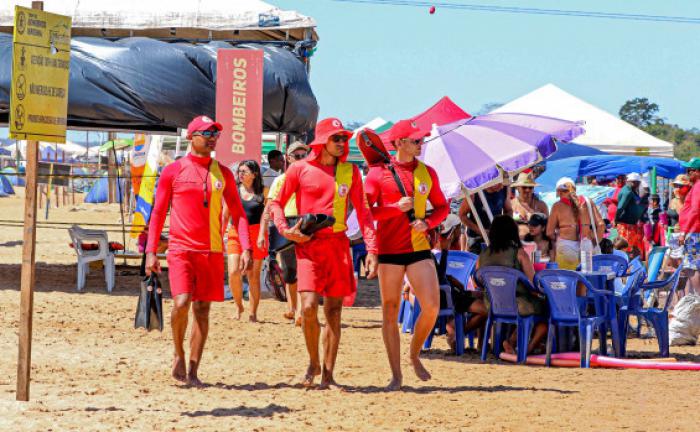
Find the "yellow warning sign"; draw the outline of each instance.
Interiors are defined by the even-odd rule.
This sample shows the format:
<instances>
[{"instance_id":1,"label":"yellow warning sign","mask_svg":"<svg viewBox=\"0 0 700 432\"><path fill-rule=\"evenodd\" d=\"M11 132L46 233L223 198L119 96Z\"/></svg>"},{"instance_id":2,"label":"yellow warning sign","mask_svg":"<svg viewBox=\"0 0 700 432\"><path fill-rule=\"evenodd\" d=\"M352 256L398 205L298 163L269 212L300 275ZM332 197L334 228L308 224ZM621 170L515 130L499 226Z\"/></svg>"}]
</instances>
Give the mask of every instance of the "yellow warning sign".
<instances>
[{"instance_id":1,"label":"yellow warning sign","mask_svg":"<svg viewBox=\"0 0 700 432\"><path fill-rule=\"evenodd\" d=\"M12 86L10 109L10 137L17 139L25 139L64 143L66 134L71 28L71 17L53 14L38 10L16 6L13 45Z\"/></svg>"}]
</instances>

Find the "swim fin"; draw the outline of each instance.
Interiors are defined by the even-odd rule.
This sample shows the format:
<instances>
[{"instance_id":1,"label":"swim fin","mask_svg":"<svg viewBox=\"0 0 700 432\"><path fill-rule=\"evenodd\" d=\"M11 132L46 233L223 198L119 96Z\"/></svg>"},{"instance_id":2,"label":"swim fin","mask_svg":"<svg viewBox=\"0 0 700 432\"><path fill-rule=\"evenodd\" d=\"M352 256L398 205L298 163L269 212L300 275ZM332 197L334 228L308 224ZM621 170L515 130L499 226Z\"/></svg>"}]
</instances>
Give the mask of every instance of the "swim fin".
<instances>
[{"instance_id":1,"label":"swim fin","mask_svg":"<svg viewBox=\"0 0 700 432\"><path fill-rule=\"evenodd\" d=\"M138 301L134 325L135 328L143 327L148 331L156 329L162 332L163 328L162 297L162 288L157 275L153 274L144 278L141 283L141 289Z\"/></svg>"}]
</instances>

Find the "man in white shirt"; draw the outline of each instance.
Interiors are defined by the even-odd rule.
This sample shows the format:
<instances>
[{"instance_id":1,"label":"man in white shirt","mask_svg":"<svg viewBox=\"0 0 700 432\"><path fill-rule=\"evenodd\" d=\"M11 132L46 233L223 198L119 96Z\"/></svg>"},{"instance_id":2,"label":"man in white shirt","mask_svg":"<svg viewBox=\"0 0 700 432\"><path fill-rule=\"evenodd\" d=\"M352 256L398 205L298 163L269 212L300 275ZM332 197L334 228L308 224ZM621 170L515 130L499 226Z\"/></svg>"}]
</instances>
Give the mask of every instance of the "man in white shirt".
<instances>
[{"instance_id":1,"label":"man in white shirt","mask_svg":"<svg viewBox=\"0 0 700 432\"><path fill-rule=\"evenodd\" d=\"M267 157L269 168L263 172L263 184L266 189L270 188L274 179L280 175L284 171L285 163L285 159L283 153L280 151L275 149L268 152Z\"/></svg>"}]
</instances>

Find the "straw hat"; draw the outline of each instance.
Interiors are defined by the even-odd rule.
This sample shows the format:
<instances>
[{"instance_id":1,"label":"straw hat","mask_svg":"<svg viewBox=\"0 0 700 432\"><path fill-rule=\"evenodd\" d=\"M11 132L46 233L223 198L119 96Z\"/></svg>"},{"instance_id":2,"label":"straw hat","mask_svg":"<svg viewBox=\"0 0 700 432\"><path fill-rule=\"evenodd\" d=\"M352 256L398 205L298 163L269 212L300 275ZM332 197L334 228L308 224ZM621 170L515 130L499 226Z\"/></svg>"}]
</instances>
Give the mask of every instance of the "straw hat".
<instances>
[{"instance_id":1,"label":"straw hat","mask_svg":"<svg viewBox=\"0 0 700 432\"><path fill-rule=\"evenodd\" d=\"M672 185L683 186L689 186L690 182L689 177L685 174L680 174L673 180Z\"/></svg>"},{"instance_id":2,"label":"straw hat","mask_svg":"<svg viewBox=\"0 0 700 432\"><path fill-rule=\"evenodd\" d=\"M510 185L512 187L534 187L541 186L535 182L533 178L531 173L525 173L523 172L518 175L515 182Z\"/></svg>"}]
</instances>

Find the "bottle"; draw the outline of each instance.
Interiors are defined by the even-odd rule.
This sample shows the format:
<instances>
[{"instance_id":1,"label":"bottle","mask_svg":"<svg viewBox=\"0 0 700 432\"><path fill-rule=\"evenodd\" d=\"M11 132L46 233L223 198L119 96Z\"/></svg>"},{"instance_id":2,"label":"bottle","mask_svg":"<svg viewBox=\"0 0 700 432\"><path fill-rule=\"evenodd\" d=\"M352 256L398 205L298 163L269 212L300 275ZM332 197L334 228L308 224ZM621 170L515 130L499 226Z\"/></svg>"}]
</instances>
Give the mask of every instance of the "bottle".
<instances>
[{"instance_id":1,"label":"bottle","mask_svg":"<svg viewBox=\"0 0 700 432\"><path fill-rule=\"evenodd\" d=\"M581 268L582 272L592 272L593 270L592 260L593 252L594 248L592 242L589 238L585 238L581 240L580 253Z\"/></svg>"}]
</instances>

